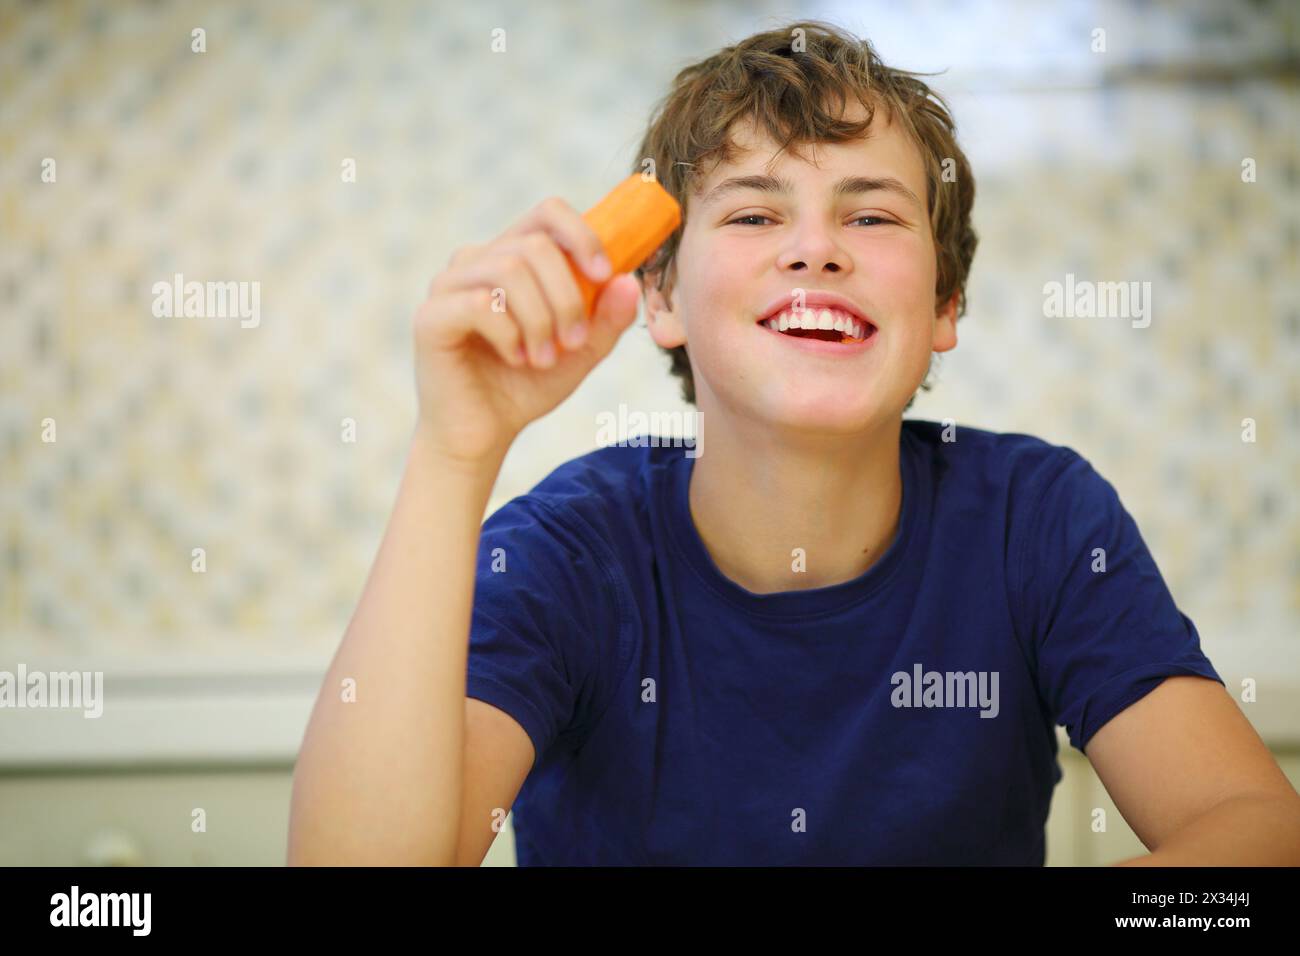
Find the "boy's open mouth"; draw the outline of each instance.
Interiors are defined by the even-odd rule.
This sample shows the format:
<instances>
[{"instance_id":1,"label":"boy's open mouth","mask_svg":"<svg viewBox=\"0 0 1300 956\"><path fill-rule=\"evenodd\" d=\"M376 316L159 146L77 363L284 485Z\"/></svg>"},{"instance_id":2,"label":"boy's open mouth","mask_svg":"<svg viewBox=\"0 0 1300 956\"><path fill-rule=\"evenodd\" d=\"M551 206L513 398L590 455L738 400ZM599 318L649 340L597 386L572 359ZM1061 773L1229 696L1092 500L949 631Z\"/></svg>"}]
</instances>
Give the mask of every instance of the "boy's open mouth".
<instances>
[{"instance_id":1,"label":"boy's open mouth","mask_svg":"<svg viewBox=\"0 0 1300 956\"><path fill-rule=\"evenodd\" d=\"M863 342L875 333L876 326L837 308L811 308L799 311L789 310L783 311L759 322L774 331L800 338L809 338L846 344Z\"/></svg>"}]
</instances>

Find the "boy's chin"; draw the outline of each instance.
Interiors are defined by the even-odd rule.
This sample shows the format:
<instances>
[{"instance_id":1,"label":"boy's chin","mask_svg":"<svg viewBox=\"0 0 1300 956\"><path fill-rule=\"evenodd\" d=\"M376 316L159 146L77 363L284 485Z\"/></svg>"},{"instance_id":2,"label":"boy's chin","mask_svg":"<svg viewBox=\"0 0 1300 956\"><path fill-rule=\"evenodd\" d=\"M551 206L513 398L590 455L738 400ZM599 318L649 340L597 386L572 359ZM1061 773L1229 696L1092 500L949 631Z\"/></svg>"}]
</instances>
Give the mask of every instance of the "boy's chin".
<instances>
[{"instance_id":1,"label":"boy's chin","mask_svg":"<svg viewBox=\"0 0 1300 956\"><path fill-rule=\"evenodd\" d=\"M852 436L861 434L889 421L900 419L904 403L899 403L896 408L872 402L858 401L850 405L842 403L830 409L813 406L777 402L761 410L758 415L775 427L809 435L816 434Z\"/></svg>"}]
</instances>

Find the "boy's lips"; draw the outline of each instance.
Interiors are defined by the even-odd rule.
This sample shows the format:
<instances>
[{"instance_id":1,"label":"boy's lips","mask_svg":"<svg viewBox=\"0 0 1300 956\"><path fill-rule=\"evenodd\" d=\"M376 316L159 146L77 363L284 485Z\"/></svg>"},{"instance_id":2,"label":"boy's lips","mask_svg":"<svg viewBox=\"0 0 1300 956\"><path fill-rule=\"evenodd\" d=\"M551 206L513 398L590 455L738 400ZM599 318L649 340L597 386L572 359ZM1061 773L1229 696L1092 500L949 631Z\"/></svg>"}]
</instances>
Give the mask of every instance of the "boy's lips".
<instances>
[{"instance_id":1,"label":"boy's lips","mask_svg":"<svg viewBox=\"0 0 1300 956\"><path fill-rule=\"evenodd\" d=\"M839 294L818 290L799 290L799 294L788 295L772 302L756 322L760 327L794 346L815 354L848 356L855 355L871 347L879 333L877 326L853 301ZM830 310L850 316L866 331L862 339L852 338L853 332L842 333L839 339L830 339L818 334L804 334L784 332L769 326L768 322L786 312L794 312L796 303L807 312Z\"/></svg>"},{"instance_id":2,"label":"boy's lips","mask_svg":"<svg viewBox=\"0 0 1300 956\"><path fill-rule=\"evenodd\" d=\"M815 354L846 357L853 356L872 348L879 335L879 330L872 326L863 340L831 341L817 338L796 336L781 332L759 323L760 330L779 339L793 347Z\"/></svg>"},{"instance_id":3,"label":"boy's lips","mask_svg":"<svg viewBox=\"0 0 1300 956\"><path fill-rule=\"evenodd\" d=\"M760 323L785 311L792 311L797 304L807 310L836 309L847 313L872 329L877 325L850 299L836 293L818 290L802 290L802 296L787 294L769 303L757 319Z\"/></svg>"}]
</instances>

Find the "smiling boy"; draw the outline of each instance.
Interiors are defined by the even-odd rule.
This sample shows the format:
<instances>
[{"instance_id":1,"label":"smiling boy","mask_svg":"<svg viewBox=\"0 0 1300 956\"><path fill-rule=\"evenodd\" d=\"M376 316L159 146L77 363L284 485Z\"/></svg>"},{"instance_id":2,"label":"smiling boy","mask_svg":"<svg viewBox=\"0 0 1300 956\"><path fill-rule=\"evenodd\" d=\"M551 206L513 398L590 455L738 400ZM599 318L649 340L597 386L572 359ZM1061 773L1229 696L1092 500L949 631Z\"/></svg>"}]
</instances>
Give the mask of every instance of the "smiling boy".
<instances>
[{"instance_id":1,"label":"smiling boy","mask_svg":"<svg viewBox=\"0 0 1300 956\"><path fill-rule=\"evenodd\" d=\"M1300 799L1225 690L1114 489L1076 451L1029 436L902 419L936 352L953 349L976 239L969 222L975 187L945 105L914 77L885 67L865 41L809 20L753 36L679 73L640 149L684 209L681 228L636 275L609 280L591 323L584 323L565 253L599 279L598 242L567 203L547 201L491 243L460 249L416 316L420 415L398 501L360 605L326 678L295 774L290 862L479 863L512 807L519 864L906 865L1042 865L1051 794L1060 777L1055 725L1090 761L1157 863L1298 862ZM658 445L602 448L568 462L477 525L506 451L520 429L559 404L609 351L633 319L641 292L651 333L710 429L706 455ZM344 707L334 690L349 676L362 692ZM506 289L508 315L490 309L494 289Z\"/></svg>"},{"instance_id":2,"label":"smiling boy","mask_svg":"<svg viewBox=\"0 0 1300 956\"><path fill-rule=\"evenodd\" d=\"M714 171L688 200L683 236L675 255L671 302L652 284L646 296L651 334L662 348L690 345L694 402L711 428L710 452L696 463L690 486L691 518L717 566L731 580L756 593L828 586L858 577L880 559L896 536L902 491L899 468L900 417L927 371L930 355L956 346L957 292L936 304L936 246L924 200L927 178L920 154L895 122L887 122L864 140L811 146L811 163L776 155L781 147L744 119L735 133L736 159ZM871 327L861 347L771 331L759 322L799 307L839 306ZM812 557L805 570L791 570L794 547ZM867 111L854 103L849 121L861 124Z\"/></svg>"}]
</instances>

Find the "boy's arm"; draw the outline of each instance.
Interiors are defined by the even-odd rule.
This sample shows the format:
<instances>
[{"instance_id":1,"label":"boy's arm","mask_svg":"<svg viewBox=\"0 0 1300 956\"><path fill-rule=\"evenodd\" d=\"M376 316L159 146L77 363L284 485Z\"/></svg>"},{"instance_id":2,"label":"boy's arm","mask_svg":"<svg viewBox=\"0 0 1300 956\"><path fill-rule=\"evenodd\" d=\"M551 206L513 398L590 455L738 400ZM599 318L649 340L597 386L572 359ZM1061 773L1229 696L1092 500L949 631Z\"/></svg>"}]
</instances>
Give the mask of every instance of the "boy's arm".
<instances>
[{"instance_id":1,"label":"boy's arm","mask_svg":"<svg viewBox=\"0 0 1300 956\"><path fill-rule=\"evenodd\" d=\"M1029 484L1043 489L1025 497L1034 504L1013 516L1010 589L1020 632L1031 636L1038 687L1055 722L1066 727L1072 745L1087 755L1120 811L1152 854L1124 862L1147 865L1300 863L1300 799L1202 651L1195 626L1178 607L1135 523L1112 486L1072 449L1042 456Z\"/></svg>"},{"instance_id":2,"label":"boy's arm","mask_svg":"<svg viewBox=\"0 0 1300 956\"><path fill-rule=\"evenodd\" d=\"M480 523L502 458L490 459L479 469L444 461L416 429L397 500L364 593L327 674L308 727L294 773L288 853L289 864L450 864L457 859L465 771L467 658ZM505 767L500 769L513 779L519 768Z\"/></svg>"},{"instance_id":3,"label":"boy's arm","mask_svg":"<svg viewBox=\"0 0 1300 956\"><path fill-rule=\"evenodd\" d=\"M488 702L470 697L465 699L466 741L459 844L455 861L457 866L479 866L493 843L535 761L534 746L527 733L514 717Z\"/></svg>"},{"instance_id":4,"label":"boy's arm","mask_svg":"<svg viewBox=\"0 0 1300 956\"><path fill-rule=\"evenodd\" d=\"M1257 733L1223 686L1204 677L1172 676L1106 723L1087 744L1085 752L1125 820L1153 853L1123 861L1119 865L1178 865L1217 866L1300 865L1300 798Z\"/></svg>"},{"instance_id":5,"label":"boy's arm","mask_svg":"<svg viewBox=\"0 0 1300 956\"><path fill-rule=\"evenodd\" d=\"M637 314L637 284L622 271L637 266L681 221L676 201L657 184L633 173L584 219L558 196L542 201L488 245L459 248L432 284L413 321L419 415L397 501L363 594L316 702L295 770L288 851L289 863L454 863L477 851L477 837L461 852L461 815L472 821L482 812L479 799L510 804L531 763L532 740L524 748L521 727L467 704L468 657L481 519L508 447L525 426L559 405L610 351ZM466 746L474 748L468 768L489 778L466 780ZM475 720L466 739L467 710L488 720Z\"/></svg>"}]
</instances>

